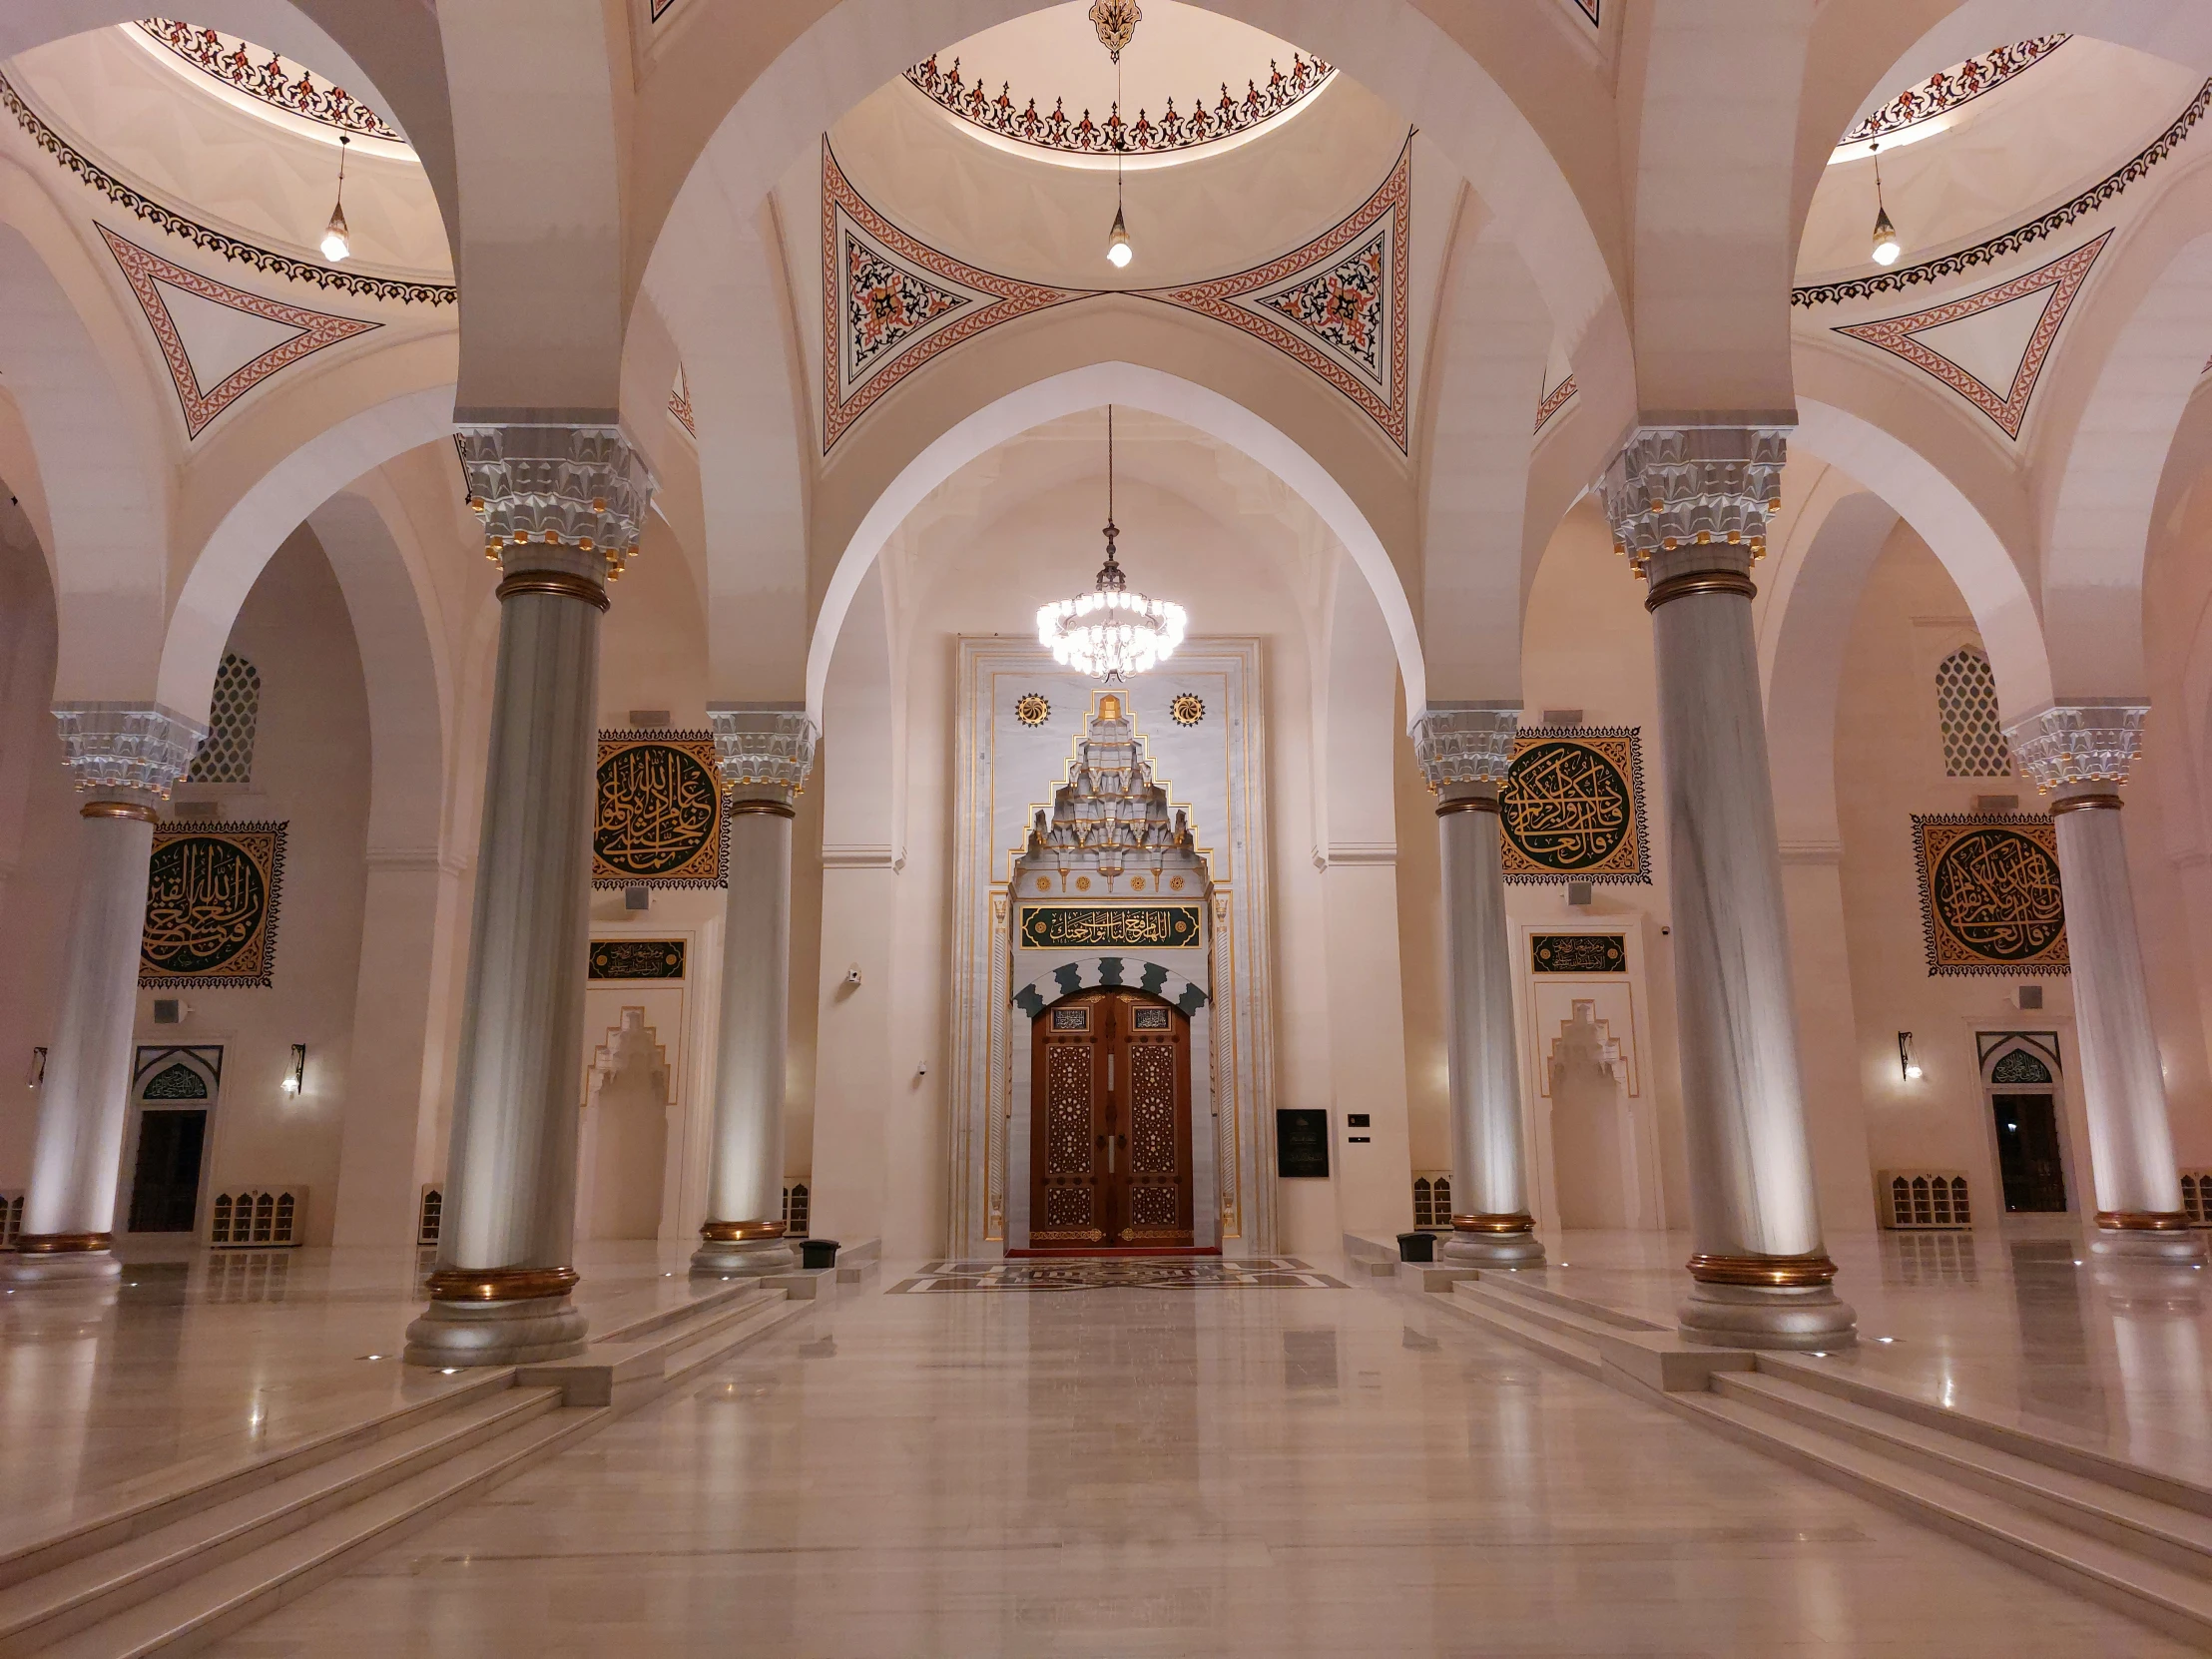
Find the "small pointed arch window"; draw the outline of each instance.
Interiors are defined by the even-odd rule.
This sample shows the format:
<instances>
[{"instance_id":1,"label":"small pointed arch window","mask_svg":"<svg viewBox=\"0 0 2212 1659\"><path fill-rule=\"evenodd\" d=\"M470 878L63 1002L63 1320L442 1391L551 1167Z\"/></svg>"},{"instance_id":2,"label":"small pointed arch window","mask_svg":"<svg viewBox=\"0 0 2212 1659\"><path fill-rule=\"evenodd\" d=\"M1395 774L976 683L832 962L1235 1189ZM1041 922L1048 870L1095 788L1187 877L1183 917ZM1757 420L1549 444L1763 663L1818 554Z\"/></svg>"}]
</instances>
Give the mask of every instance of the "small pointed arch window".
<instances>
[{"instance_id":1,"label":"small pointed arch window","mask_svg":"<svg viewBox=\"0 0 2212 1659\"><path fill-rule=\"evenodd\" d=\"M211 699L209 735L195 757L187 774L188 783L251 784L261 685L260 673L246 658L227 651L220 664Z\"/></svg>"},{"instance_id":2,"label":"small pointed arch window","mask_svg":"<svg viewBox=\"0 0 2212 1659\"><path fill-rule=\"evenodd\" d=\"M1940 662L1935 678L1946 776L1957 778L2009 778L2013 772L2012 759L2000 725L1995 683L1988 659L1978 646L1966 644Z\"/></svg>"}]
</instances>

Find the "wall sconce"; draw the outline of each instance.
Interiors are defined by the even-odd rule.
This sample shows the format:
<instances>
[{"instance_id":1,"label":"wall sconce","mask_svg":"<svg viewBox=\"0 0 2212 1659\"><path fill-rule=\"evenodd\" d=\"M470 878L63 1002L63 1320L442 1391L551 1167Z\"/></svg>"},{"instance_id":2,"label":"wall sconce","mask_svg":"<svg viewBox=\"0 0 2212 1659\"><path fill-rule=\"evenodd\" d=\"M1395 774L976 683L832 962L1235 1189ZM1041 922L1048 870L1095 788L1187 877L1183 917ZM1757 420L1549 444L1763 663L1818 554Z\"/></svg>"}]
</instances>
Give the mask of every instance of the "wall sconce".
<instances>
[{"instance_id":1,"label":"wall sconce","mask_svg":"<svg viewBox=\"0 0 2212 1659\"><path fill-rule=\"evenodd\" d=\"M1901 1031L1898 1035L1898 1046L1902 1076L1907 1082L1920 1081L1924 1076L1924 1070L1915 1057L1912 1032Z\"/></svg>"},{"instance_id":2,"label":"wall sconce","mask_svg":"<svg viewBox=\"0 0 2212 1659\"><path fill-rule=\"evenodd\" d=\"M33 1049L31 1062L26 1077L26 1086L35 1090L43 1085L48 1056L48 1047L38 1046Z\"/></svg>"},{"instance_id":3,"label":"wall sconce","mask_svg":"<svg viewBox=\"0 0 2212 1659\"><path fill-rule=\"evenodd\" d=\"M295 1043L290 1046L290 1066L279 1085L286 1094L297 1095L303 1087L304 1072L307 1050L304 1043Z\"/></svg>"}]
</instances>

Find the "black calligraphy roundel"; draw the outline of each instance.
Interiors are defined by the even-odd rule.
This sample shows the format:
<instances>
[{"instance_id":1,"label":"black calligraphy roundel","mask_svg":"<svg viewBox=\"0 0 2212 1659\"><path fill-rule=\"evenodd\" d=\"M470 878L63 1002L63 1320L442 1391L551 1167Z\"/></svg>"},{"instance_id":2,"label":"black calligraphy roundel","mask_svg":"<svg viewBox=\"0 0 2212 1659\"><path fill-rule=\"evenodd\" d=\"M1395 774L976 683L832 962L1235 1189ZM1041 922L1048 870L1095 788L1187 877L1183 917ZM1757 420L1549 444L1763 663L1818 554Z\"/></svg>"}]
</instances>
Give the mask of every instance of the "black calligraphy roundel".
<instances>
[{"instance_id":1,"label":"black calligraphy roundel","mask_svg":"<svg viewBox=\"0 0 2212 1659\"><path fill-rule=\"evenodd\" d=\"M2055 857L2028 834L2010 828L1985 826L1968 830L1942 848L1931 876L1933 908L1944 927L1972 952L1988 960L2010 962L2035 958L2050 948L2065 925L2060 873Z\"/></svg>"},{"instance_id":2,"label":"black calligraphy roundel","mask_svg":"<svg viewBox=\"0 0 2212 1659\"><path fill-rule=\"evenodd\" d=\"M717 831L719 782L707 766L687 751L670 744L639 744L609 755L598 767L598 813L593 846L598 859L618 874L643 879L674 874L707 850Z\"/></svg>"},{"instance_id":3,"label":"black calligraphy roundel","mask_svg":"<svg viewBox=\"0 0 2212 1659\"><path fill-rule=\"evenodd\" d=\"M1567 873L1602 865L1634 830L1630 783L1606 756L1587 745L1564 740L1532 744L1513 761L1500 798L1502 830L1517 850L1536 866Z\"/></svg>"},{"instance_id":4,"label":"black calligraphy roundel","mask_svg":"<svg viewBox=\"0 0 2212 1659\"><path fill-rule=\"evenodd\" d=\"M147 964L163 975L211 974L255 950L268 912L268 882L252 857L231 840L215 835L187 835L165 841L152 854L142 952Z\"/></svg>"}]
</instances>

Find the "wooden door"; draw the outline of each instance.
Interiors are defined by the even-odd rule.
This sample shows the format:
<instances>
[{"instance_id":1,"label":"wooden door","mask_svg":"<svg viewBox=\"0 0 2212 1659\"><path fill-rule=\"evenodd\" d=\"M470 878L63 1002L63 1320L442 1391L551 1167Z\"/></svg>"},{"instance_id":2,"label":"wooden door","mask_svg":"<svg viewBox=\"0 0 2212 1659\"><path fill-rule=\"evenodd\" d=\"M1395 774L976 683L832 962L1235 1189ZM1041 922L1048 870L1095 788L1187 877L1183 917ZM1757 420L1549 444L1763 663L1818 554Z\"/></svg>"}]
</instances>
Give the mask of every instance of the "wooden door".
<instances>
[{"instance_id":1,"label":"wooden door","mask_svg":"<svg viewBox=\"0 0 2212 1659\"><path fill-rule=\"evenodd\" d=\"M1193 1243L1189 1020L1178 1008L1134 992L1098 991L1057 1002L1033 1020L1031 1248L1073 1251L1186 1247Z\"/></svg>"}]
</instances>

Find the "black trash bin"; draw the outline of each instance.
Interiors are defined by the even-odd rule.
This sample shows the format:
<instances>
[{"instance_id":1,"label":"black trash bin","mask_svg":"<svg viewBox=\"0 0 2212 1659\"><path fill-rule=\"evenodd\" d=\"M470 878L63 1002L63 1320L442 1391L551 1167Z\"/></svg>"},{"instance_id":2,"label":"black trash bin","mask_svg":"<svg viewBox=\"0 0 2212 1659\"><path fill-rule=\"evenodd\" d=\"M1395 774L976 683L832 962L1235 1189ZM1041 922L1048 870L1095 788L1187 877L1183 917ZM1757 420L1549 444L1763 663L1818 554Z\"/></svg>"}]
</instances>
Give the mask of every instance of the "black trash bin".
<instances>
[{"instance_id":1,"label":"black trash bin","mask_svg":"<svg viewBox=\"0 0 2212 1659\"><path fill-rule=\"evenodd\" d=\"M821 1270L834 1267L839 1244L836 1240L809 1238L800 1242L802 1268L806 1270Z\"/></svg>"},{"instance_id":2,"label":"black trash bin","mask_svg":"<svg viewBox=\"0 0 2212 1659\"><path fill-rule=\"evenodd\" d=\"M1401 1262L1410 1263L1433 1263L1435 1242L1433 1234L1416 1231L1401 1233L1396 1236Z\"/></svg>"}]
</instances>

